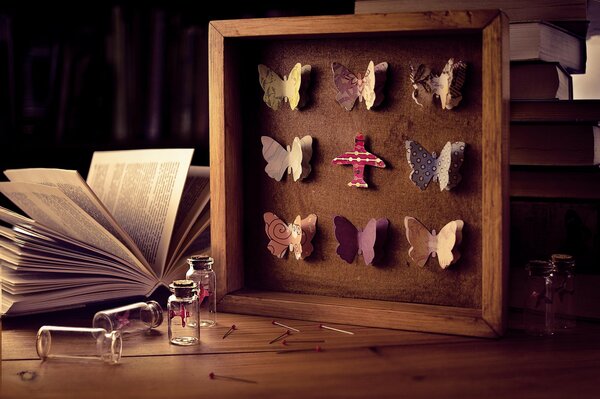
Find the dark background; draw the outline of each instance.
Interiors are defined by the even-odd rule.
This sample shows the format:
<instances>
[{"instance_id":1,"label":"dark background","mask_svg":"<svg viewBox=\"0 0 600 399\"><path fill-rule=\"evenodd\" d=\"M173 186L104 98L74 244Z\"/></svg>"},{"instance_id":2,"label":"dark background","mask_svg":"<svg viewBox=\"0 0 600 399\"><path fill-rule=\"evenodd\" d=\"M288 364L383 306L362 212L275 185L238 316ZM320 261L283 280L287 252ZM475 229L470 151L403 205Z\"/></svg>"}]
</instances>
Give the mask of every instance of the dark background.
<instances>
[{"instance_id":1,"label":"dark background","mask_svg":"<svg viewBox=\"0 0 600 399\"><path fill-rule=\"evenodd\" d=\"M208 164L207 24L211 20L222 19L325 14L353 13L354 2L350 0L308 1L298 2L270 1L231 3L221 2L158 1L141 4L134 2L24 2L3 2L0 6L0 170L25 167L51 167L77 169L85 179L93 151L138 148L192 147L196 149L194 164ZM0 198L0 204L14 209L5 198Z\"/></svg>"}]
</instances>

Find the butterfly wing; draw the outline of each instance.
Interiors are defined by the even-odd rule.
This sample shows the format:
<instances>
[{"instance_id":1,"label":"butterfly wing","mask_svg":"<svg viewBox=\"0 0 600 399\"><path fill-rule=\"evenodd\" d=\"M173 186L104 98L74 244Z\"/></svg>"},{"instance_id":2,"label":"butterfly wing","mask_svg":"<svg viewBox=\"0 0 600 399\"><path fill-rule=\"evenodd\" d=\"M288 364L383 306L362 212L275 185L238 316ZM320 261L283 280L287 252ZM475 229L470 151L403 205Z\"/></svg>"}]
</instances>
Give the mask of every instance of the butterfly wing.
<instances>
[{"instance_id":1,"label":"butterfly wing","mask_svg":"<svg viewBox=\"0 0 600 399\"><path fill-rule=\"evenodd\" d=\"M444 147L438 159L439 169L438 177L439 175L440 190L450 190L458 185L462 178L459 172L459 169L464 160L465 142L447 142Z\"/></svg>"},{"instance_id":2,"label":"butterfly wing","mask_svg":"<svg viewBox=\"0 0 600 399\"><path fill-rule=\"evenodd\" d=\"M284 93L283 93L285 82L273 71L265 65L259 63L258 67L259 77L259 82L264 92L263 100L271 109L276 110L278 109L284 97Z\"/></svg>"},{"instance_id":3,"label":"butterfly wing","mask_svg":"<svg viewBox=\"0 0 600 399\"><path fill-rule=\"evenodd\" d=\"M339 244L336 250L337 254L344 260L349 263L352 263L358 251L358 231L350 221L341 216L336 216L334 219L334 230L336 238Z\"/></svg>"},{"instance_id":4,"label":"butterfly wing","mask_svg":"<svg viewBox=\"0 0 600 399\"><path fill-rule=\"evenodd\" d=\"M367 224L364 230L358 233L358 240L359 248L363 255L364 260L367 265L380 261L383 257L383 247L387 238L387 232L389 223L388 219L383 218L381 219L371 219Z\"/></svg>"},{"instance_id":5,"label":"butterfly wing","mask_svg":"<svg viewBox=\"0 0 600 399\"><path fill-rule=\"evenodd\" d=\"M433 236L421 222L414 218L407 215L404 220L407 240L411 246L408 252L408 254L419 267L424 266L432 252L431 243Z\"/></svg>"},{"instance_id":6,"label":"butterfly wing","mask_svg":"<svg viewBox=\"0 0 600 399\"><path fill-rule=\"evenodd\" d=\"M296 259L304 259L309 256L313 252L314 248L312 244L312 240L316 232L316 228L317 216L314 214L310 214L307 218L303 219L297 216L292 226L292 231L291 248L293 251Z\"/></svg>"},{"instance_id":7,"label":"butterfly wing","mask_svg":"<svg viewBox=\"0 0 600 399\"><path fill-rule=\"evenodd\" d=\"M438 166L437 159L434 157L417 142L415 141L407 140L405 143L407 154L407 160L412 170L409 177L414 184L422 190L425 190L428 186L430 182L438 173Z\"/></svg>"},{"instance_id":8,"label":"butterfly wing","mask_svg":"<svg viewBox=\"0 0 600 399\"><path fill-rule=\"evenodd\" d=\"M445 225L440 231L437 237L437 241L435 250L437 254L439 264L442 269L446 269L451 264L455 263L460 258L460 254L454 245L458 245L462 239L462 229L465 223L461 220L454 220Z\"/></svg>"},{"instance_id":9,"label":"butterfly wing","mask_svg":"<svg viewBox=\"0 0 600 399\"><path fill-rule=\"evenodd\" d=\"M438 79L438 83L436 91L440 98L442 109L451 109L457 106L460 102L462 98L461 90L465 80L466 72L466 64L461 61L455 62L451 57L448 61Z\"/></svg>"},{"instance_id":10,"label":"butterfly wing","mask_svg":"<svg viewBox=\"0 0 600 399\"><path fill-rule=\"evenodd\" d=\"M423 104L419 102L419 98L424 96L426 94L430 97L432 93L431 80L431 73L430 69L423 64L420 64L416 70L410 65L411 72L409 76L413 88L412 97L413 99L418 105L423 106Z\"/></svg>"},{"instance_id":11,"label":"butterfly wing","mask_svg":"<svg viewBox=\"0 0 600 399\"><path fill-rule=\"evenodd\" d=\"M291 110L296 110L300 101L300 90L302 78L302 67L300 63L297 63L292 69L286 80L281 83L283 83L282 90L282 95L288 99Z\"/></svg>"},{"instance_id":12,"label":"butterfly wing","mask_svg":"<svg viewBox=\"0 0 600 399\"><path fill-rule=\"evenodd\" d=\"M271 212L266 212L263 216L265 224L265 232L270 241L267 246L268 250L275 256L282 258L285 254L291 241L292 233L290 227L285 224L281 219Z\"/></svg>"},{"instance_id":13,"label":"butterfly wing","mask_svg":"<svg viewBox=\"0 0 600 399\"><path fill-rule=\"evenodd\" d=\"M277 181L281 181L282 177L290 162L290 156L287 150L282 147L279 143L270 137L266 136L261 136L262 148L262 154L267 163L265 167L265 171L269 176Z\"/></svg>"},{"instance_id":14,"label":"butterfly wing","mask_svg":"<svg viewBox=\"0 0 600 399\"><path fill-rule=\"evenodd\" d=\"M457 106L462 99L461 89L464 84L466 76L466 64L462 61L455 62L451 58L446 65L442 73L447 72L449 76L448 81L448 90L446 94L446 109L451 109Z\"/></svg>"},{"instance_id":15,"label":"butterfly wing","mask_svg":"<svg viewBox=\"0 0 600 399\"><path fill-rule=\"evenodd\" d=\"M366 107L369 111L373 107L379 106L384 99L383 92L387 76L388 63L384 62L374 65L373 61L370 61L367 70L365 74L364 83L361 94L365 100Z\"/></svg>"},{"instance_id":16,"label":"butterfly wing","mask_svg":"<svg viewBox=\"0 0 600 399\"><path fill-rule=\"evenodd\" d=\"M301 180L307 177L311 171L310 161L312 157L312 137L308 135L301 138L295 137L294 139L289 157L289 164L293 174L294 181Z\"/></svg>"},{"instance_id":17,"label":"butterfly wing","mask_svg":"<svg viewBox=\"0 0 600 399\"><path fill-rule=\"evenodd\" d=\"M358 85L358 80L355 74L350 71L346 67L339 63L333 61L332 66L335 87L337 88L336 100L342 107L348 111L352 109L357 99L360 95L360 89Z\"/></svg>"}]
</instances>

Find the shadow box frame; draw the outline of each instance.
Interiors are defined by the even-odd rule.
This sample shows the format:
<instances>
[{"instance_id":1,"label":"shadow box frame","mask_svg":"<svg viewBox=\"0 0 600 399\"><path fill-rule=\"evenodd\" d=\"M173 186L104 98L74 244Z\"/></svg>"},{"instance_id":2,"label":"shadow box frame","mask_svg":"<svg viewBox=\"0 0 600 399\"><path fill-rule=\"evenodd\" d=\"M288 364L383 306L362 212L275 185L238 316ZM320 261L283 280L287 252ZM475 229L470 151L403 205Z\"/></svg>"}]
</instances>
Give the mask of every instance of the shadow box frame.
<instances>
[{"instance_id":1,"label":"shadow box frame","mask_svg":"<svg viewBox=\"0 0 600 399\"><path fill-rule=\"evenodd\" d=\"M218 309L227 312L428 332L485 337L501 337L506 330L506 294L508 255L508 118L509 90L508 19L500 10L465 11L302 17L212 21L209 25L209 106L210 128L211 252L215 260L217 277ZM244 286L244 265L250 258L244 256L242 135L243 131L238 88L236 81L238 63L234 62L242 40L267 40L359 37L363 38L390 33L404 35L424 34L440 35L454 32L461 33L482 33L482 188L481 192L482 270L482 295L480 307L471 308L281 292L251 289Z\"/></svg>"}]
</instances>

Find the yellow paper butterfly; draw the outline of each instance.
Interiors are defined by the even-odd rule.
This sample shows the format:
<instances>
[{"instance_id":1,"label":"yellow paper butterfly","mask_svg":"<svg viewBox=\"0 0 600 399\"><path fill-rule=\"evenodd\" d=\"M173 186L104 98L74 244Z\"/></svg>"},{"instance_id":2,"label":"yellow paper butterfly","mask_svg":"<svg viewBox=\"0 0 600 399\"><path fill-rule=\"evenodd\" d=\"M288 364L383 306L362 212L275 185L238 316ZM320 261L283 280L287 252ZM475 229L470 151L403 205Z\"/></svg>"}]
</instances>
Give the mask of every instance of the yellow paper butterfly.
<instances>
[{"instance_id":1,"label":"yellow paper butterfly","mask_svg":"<svg viewBox=\"0 0 600 399\"><path fill-rule=\"evenodd\" d=\"M293 110L300 108L305 105L307 99L305 94L310 78L311 66L298 63L292 68L289 74L282 79L273 71L268 67L262 64L258 64L259 80L260 84L264 92L263 101L272 109L277 111L282 101L289 102L290 108Z\"/></svg>"}]
</instances>

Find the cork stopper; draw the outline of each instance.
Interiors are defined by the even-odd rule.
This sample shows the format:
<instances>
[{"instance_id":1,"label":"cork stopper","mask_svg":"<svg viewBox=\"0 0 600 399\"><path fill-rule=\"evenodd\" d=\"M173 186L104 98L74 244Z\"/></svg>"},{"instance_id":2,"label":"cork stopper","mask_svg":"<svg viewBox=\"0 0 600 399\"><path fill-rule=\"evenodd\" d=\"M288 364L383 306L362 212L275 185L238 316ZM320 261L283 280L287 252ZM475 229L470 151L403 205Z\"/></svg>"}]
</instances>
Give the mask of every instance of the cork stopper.
<instances>
[{"instance_id":1,"label":"cork stopper","mask_svg":"<svg viewBox=\"0 0 600 399\"><path fill-rule=\"evenodd\" d=\"M195 282L191 280L174 280L169 286L170 290L173 292L176 297L189 297L193 296L197 286Z\"/></svg>"},{"instance_id":2,"label":"cork stopper","mask_svg":"<svg viewBox=\"0 0 600 399\"><path fill-rule=\"evenodd\" d=\"M575 261L573 256L568 254L552 254L551 257L551 261L555 268L558 273L573 273L575 268Z\"/></svg>"},{"instance_id":3,"label":"cork stopper","mask_svg":"<svg viewBox=\"0 0 600 399\"><path fill-rule=\"evenodd\" d=\"M210 270L214 263L214 259L210 256L203 254L198 255L193 255L187 259L188 264L196 270Z\"/></svg>"}]
</instances>

